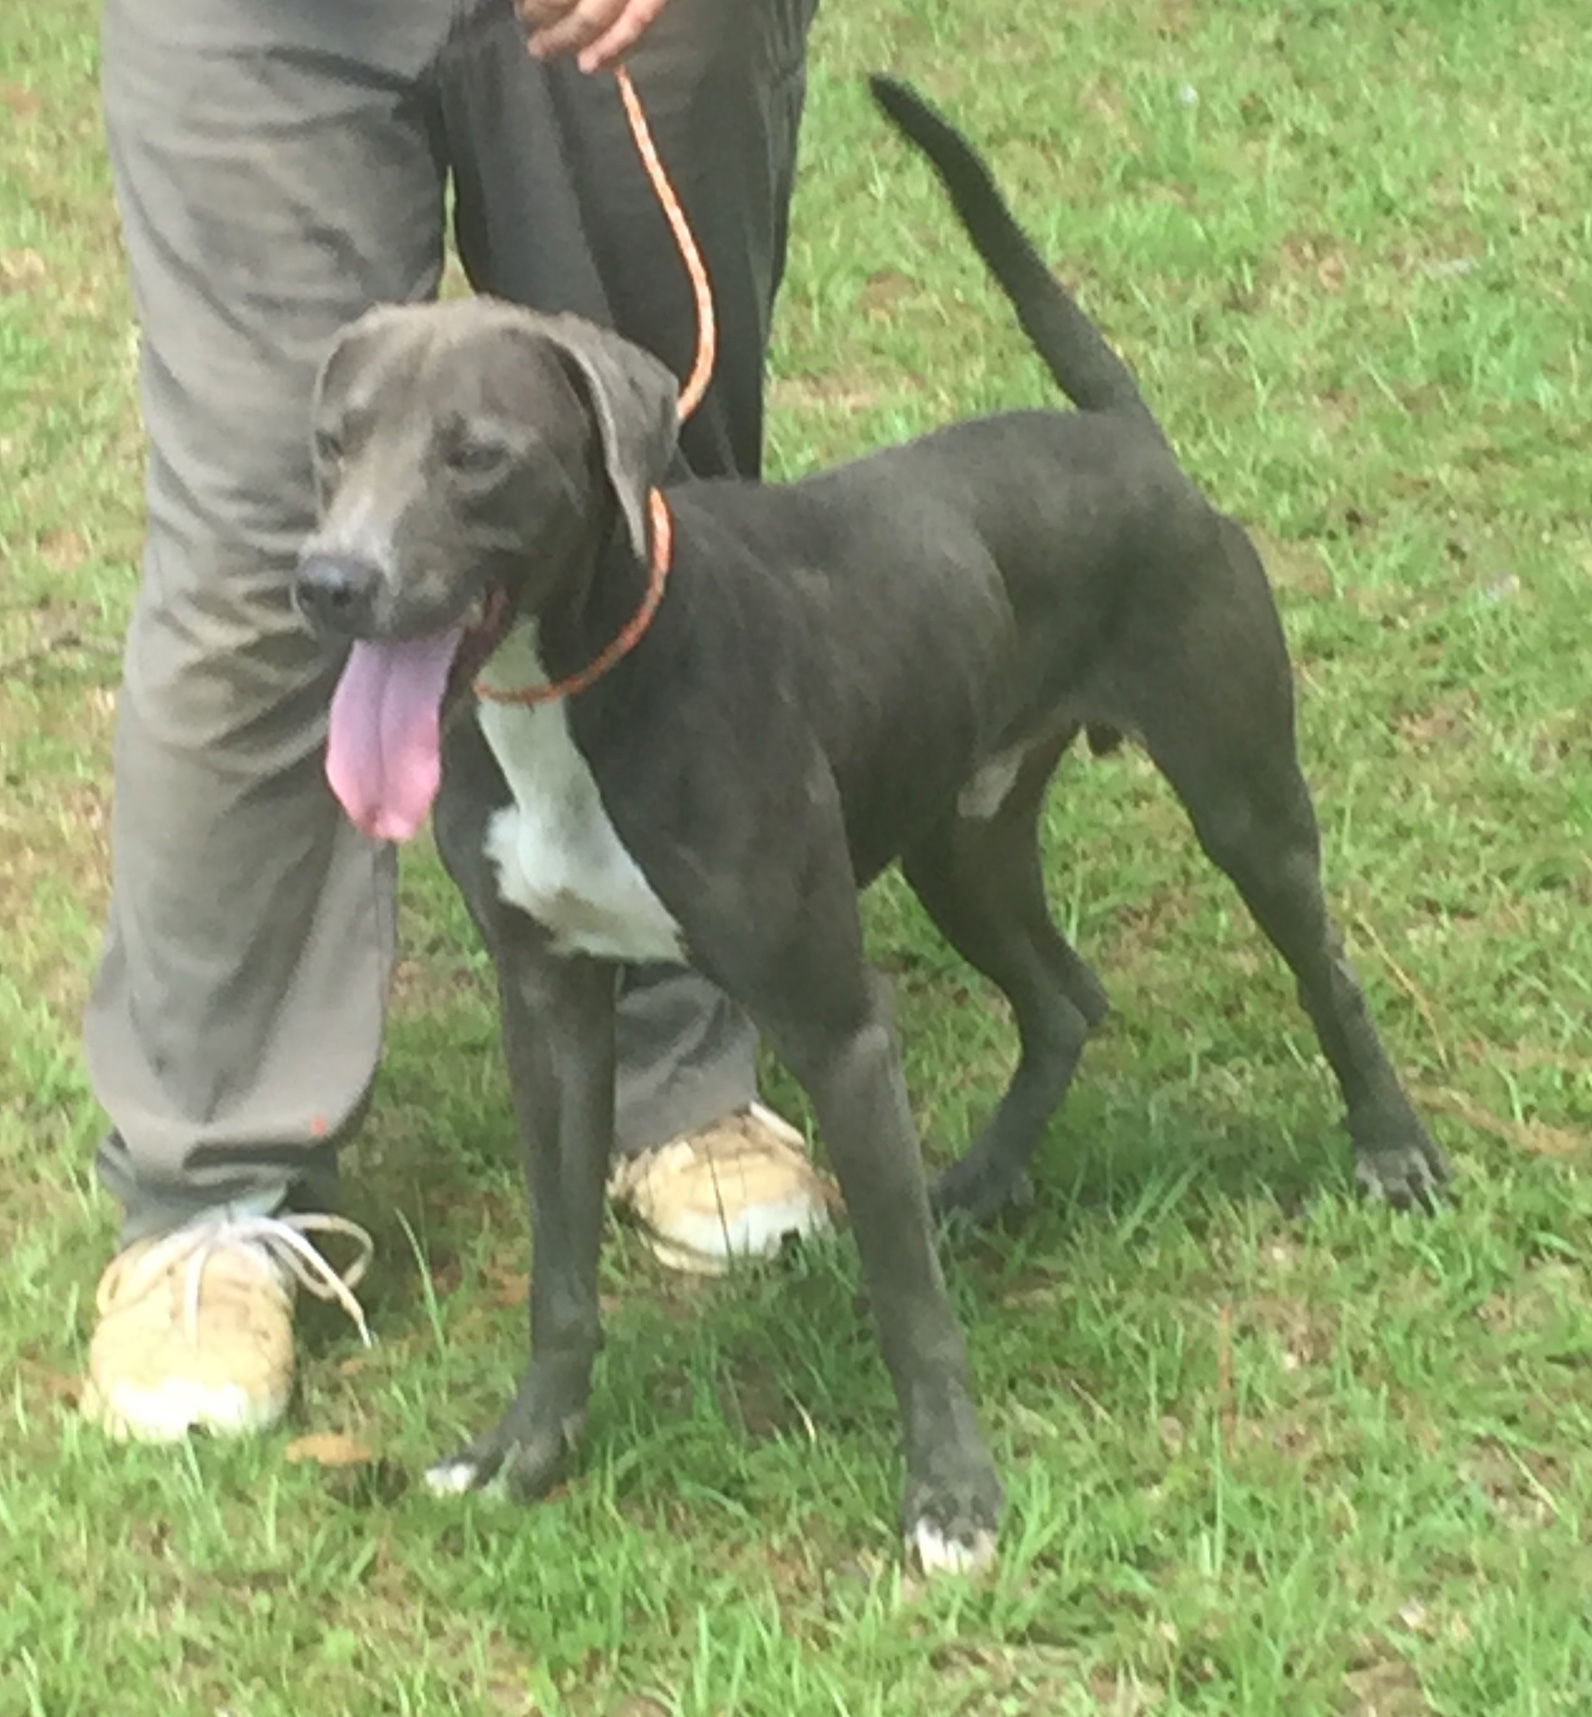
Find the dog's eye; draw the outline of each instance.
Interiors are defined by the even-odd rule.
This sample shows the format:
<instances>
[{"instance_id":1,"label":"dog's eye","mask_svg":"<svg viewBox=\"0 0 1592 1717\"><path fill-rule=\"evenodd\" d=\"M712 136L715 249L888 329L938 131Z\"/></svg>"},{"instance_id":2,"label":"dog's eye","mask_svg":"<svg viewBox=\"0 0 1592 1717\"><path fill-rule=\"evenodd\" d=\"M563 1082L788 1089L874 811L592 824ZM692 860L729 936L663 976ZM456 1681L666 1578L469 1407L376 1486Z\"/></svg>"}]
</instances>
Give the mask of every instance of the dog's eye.
<instances>
[{"instance_id":1,"label":"dog's eye","mask_svg":"<svg viewBox=\"0 0 1592 1717\"><path fill-rule=\"evenodd\" d=\"M450 447L446 456L449 467L461 475L483 477L494 475L506 464L510 456L510 450L503 442L476 438L461 438Z\"/></svg>"}]
</instances>

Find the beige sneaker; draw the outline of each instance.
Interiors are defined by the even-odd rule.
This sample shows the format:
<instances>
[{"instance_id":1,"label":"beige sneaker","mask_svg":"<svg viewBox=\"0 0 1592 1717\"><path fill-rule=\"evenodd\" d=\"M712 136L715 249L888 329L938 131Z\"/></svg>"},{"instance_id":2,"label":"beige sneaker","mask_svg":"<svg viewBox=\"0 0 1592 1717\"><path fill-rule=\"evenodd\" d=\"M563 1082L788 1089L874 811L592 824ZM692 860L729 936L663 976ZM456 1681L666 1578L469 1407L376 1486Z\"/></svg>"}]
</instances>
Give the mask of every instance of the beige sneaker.
<instances>
[{"instance_id":1,"label":"beige sneaker","mask_svg":"<svg viewBox=\"0 0 1592 1717\"><path fill-rule=\"evenodd\" d=\"M702 1131L679 1137L639 1156L622 1160L610 1175L609 1194L636 1219L653 1254L671 1268L707 1274L722 1274L736 1258L768 1257L778 1252L786 1236L826 1231L839 1198L831 1182L810 1164L801 1132L757 1102Z\"/></svg>"},{"instance_id":2,"label":"beige sneaker","mask_svg":"<svg viewBox=\"0 0 1592 1717\"><path fill-rule=\"evenodd\" d=\"M229 1435L265 1429L282 1417L291 1391L294 1367L292 1315L296 1287L343 1306L369 1343L364 1314L352 1292L368 1268L374 1242L357 1224L329 1215L234 1215L220 1211L126 1248L108 1266L97 1289L99 1321L92 1339L81 1411L115 1438L167 1443L198 1429ZM354 1263L339 1272L312 1245L311 1235L347 1235L357 1247Z\"/></svg>"}]
</instances>

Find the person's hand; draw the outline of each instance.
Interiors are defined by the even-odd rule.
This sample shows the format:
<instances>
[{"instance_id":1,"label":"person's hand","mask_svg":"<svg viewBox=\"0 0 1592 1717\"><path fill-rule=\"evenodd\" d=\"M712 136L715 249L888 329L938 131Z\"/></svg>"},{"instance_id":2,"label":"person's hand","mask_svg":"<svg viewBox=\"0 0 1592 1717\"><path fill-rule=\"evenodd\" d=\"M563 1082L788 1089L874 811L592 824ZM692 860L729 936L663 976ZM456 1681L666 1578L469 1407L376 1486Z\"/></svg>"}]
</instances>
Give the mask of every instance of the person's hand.
<instances>
[{"instance_id":1,"label":"person's hand","mask_svg":"<svg viewBox=\"0 0 1592 1717\"><path fill-rule=\"evenodd\" d=\"M664 9L669 0L514 0L516 12L526 29L529 50L538 59L551 59L574 53L581 72L592 73L613 64L632 47Z\"/></svg>"}]
</instances>

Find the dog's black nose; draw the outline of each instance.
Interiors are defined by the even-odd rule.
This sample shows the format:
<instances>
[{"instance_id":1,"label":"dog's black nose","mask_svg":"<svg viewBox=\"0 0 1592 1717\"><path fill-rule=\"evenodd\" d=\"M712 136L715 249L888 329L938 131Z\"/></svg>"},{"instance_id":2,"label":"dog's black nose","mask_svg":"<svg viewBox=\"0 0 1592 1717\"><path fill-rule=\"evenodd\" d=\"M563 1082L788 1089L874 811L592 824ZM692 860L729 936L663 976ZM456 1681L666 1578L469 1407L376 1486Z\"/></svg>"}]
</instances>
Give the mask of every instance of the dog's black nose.
<instances>
[{"instance_id":1,"label":"dog's black nose","mask_svg":"<svg viewBox=\"0 0 1592 1717\"><path fill-rule=\"evenodd\" d=\"M295 598L301 610L315 627L340 634L357 635L368 625L375 596L380 582L380 570L375 564L353 556L334 554L312 554L300 561L295 582Z\"/></svg>"}]
</instances>

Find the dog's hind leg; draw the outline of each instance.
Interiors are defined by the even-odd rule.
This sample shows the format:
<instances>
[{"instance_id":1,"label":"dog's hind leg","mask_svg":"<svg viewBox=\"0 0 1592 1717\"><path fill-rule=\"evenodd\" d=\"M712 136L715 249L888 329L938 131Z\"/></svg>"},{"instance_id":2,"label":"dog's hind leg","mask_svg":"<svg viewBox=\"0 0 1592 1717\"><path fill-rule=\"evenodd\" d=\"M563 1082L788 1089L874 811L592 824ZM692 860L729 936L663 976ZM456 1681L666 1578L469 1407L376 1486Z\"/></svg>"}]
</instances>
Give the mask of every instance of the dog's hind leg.
<instances>
[{"instance_id":1,"label":"dog's hind leg","mask_svg":"<svg viewBox=\"0 0 1592 1717\"><path fill-rule=\"evenodd\" d=\"M1003 992L1012 1008L1020 1039L1020 1059L995 1114L973 1146L935 1184L935 1211L985 1219L1027 1191L1027 1167L1071 1081L1090 1029L1106 1014L1106 995L1096 976L1056 929L1046 899L1039 843L1039 817L1050 775L1076 730L1032 742L1008 780L976 780L965 792L957 812L903 855L902 870L935 924L954 948Z\"/></svg>"},{"instance_id":2,"label":"dog's hind leg","mask_svg":"<svg viewBox=\"0 0 1592 1717\"><path fill-rule=\"evenodd\" d=\"M1417 1116L1389 1060L1324 899L1318 821L1295 753L1291 677L1282 633L1257 557L1236 526L1222 520L1222 572L1141 662L1138 723L1149 751L1184 803L1204 850L1238 887L1253 917L1287 962L1344 1099L1360 1185L1400 1206L1430 1206L1452 1171Z\"/></svg>"}]
</instances>

